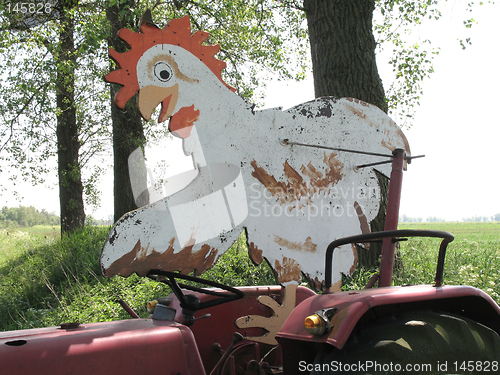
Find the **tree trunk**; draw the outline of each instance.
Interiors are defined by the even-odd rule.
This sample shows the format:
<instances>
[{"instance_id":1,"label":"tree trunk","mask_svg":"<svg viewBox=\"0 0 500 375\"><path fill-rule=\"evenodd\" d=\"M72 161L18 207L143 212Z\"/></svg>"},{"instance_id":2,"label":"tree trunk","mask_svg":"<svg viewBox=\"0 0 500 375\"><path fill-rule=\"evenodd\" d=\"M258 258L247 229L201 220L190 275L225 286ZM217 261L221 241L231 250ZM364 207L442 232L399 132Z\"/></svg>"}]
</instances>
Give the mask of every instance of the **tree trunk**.
<instances>
[{"instance_id":1,"label":"tree trunk","mask_svg":"<svg viewBox=\"0 0 500 375\"><path fill-rule=\"evenodd\" d=\"M74 51L74 20L70 12L77 4L77 0L63 2L60 19L59 46L54 56L56 61L57 67L56 99L57 103L57 126L56 130L58 150L58 167L59 189L61 216L61 234L68 234L79 228L83 228L85 221L85 215L83 201L83 187L79 159L80 142L76 114L76 108L74 99L76 58Z\"/></svg>"},{"instance_id":2,"label":"tree trunk","mask_svg":"<svg viewBox=\"0 0 500 375\"><path fill-rule=\"evenodd\" d=\"M371 0L303 0L308 24L312 58L315 96L353 97L375 105L387 113L387 105L383 86L377 69L375 55L376 42L373 35L372 20L375 2ZM372 232L384 230L388 188L388 178L377 172L381 190L381 202L379 214L370 224ZM377 267L381 252L381 245L373 244L370 250L359 249L358 256L358 263L360 267L371 269Z\"/></svg>"},{"instance_id":3,"label":"tree trunk","mask_svg":"<svg viewBox=\"0 0 500 375\"><path fill-rule=\"evenodd\" d=\"M114 166L113 170L114 174L114 218L115 222L127 212L137 209L138 207L134 198L131 181L134 180L136 186L142 186L141 192L146 191L147 185L147 179L146 170L140 167L135 171L129 170L129 166L128 159L132 152L139 147L143 149L145 140L141 118L133 97L128 104L124 112L114 105L112 105L113 152ZM141 201L139 207L149 203L148 196L141 194ZM113 97L119 89L118 85L112 85L111 90Z\"/></svg>"},{"instance_id":4,"label":"tree trunk","mask_svg":"<svg viewBox=\"0 0 500 375\"><path fill-rule=\"evenodd\" d=\"M137 208L133 193L131 181L131 174L136 186L143 186L138 190L145 191L147 187L147 176L144 168L140 168L136 171L129 171L128 163L128 159L132 152L139 147L143 149L145 143L145 139L141 116L137 106L135 97L130 100L127 104L125 110L119 109L113 102L114 97L120 88L120 85L111 84L111 98L113 138L114 172L114 220L116 221L124 214ZM121 53L125 52L127 48L126 44L117 36L118 31L122 28L134 29L134 21L126 18L130 16L130 12L124 12L120 16L120 11L134 6L134 1L128 1L114 6L107 9L107 17L111 25L111 35L108 41L109 47L113 48ZM149 203L147 195L142 195L142 199L141 206Z\"/></svg>"},{"instance_id":5,"label":"tree trunk","mask_svg":"<svg viewBox=\"0 0 500 375\"><path fill-rule=\"evenodd\" d=\"M304 5L308 23L312 58L315 93L316 97L326 96L347 97L357 98L377 106L387 112L384 89L376 67L375 51L376 43L373 35L372 20L375 5L373 0L305 0Z\"/></svg>"}]
</instances>

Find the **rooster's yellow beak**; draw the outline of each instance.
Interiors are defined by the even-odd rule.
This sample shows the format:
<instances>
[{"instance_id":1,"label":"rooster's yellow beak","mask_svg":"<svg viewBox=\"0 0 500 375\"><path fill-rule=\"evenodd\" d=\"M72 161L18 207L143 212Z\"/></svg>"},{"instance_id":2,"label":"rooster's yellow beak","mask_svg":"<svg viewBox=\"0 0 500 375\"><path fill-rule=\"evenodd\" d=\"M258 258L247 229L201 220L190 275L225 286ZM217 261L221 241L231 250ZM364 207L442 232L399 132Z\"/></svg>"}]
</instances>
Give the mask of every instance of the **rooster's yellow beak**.
<instances>
[{"instance_id":1,"label":"rooster's yellow beak","mask_svg":"<svg viewBox=\"0 0 500 375\"><path fill-rule=\"evenodd\" d=\"M162 105L162 110L158 120L159 124L173 115L178 99L178 83L170 87L162 87L151 85L145 86L139 91L138 104L139 111L145 120L149 121L156 107L161 103Z\"/></svg>"}]
</instances>

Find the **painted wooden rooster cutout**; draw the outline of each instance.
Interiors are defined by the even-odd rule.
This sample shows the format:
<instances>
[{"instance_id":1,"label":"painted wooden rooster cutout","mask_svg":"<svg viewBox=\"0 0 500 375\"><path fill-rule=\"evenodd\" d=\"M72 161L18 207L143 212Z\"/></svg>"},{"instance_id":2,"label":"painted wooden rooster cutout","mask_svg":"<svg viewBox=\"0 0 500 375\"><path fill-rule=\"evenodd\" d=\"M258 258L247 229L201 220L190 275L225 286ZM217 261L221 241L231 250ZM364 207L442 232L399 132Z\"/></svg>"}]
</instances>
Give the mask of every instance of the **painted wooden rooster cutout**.
<instances>
[{"instance_id":1,"label":"painted wooden rooster cutout","mask_svg":"<svg viewBox=\"0 0 500 375\"><path fill-rule=\"evenodd\" d=\"M130 45L130 50L121 54L110 49L110 55L120 67L106 76L107 81L124 85L115 97L115 104L121 108L138 92L138 106L144 118L149 119L157 106L161 104L160 123L169 119L169 131L183 139L184 153L192 156L196 175L186 187L167 197L123 216L113 227L104 246L101 259L102 272L107 276L136 274L145 275L152 269L200 274L212 266L240 235L246 229L250 257L257 265L266 259L275 271L279 282L285 285L300 282L302 273L319 289L324 279L324 256L327 245L336 238L369 232L369 224L379 212L380 202L378 179L373 168L355 168L360 165L380 161L380 157L302 146L294 143L358 150L390 155L393 149L402 148L411 153L405 136L393 121L378 108L355 99L320 98L283 111L279 109L255 111L227 85L222 81L221 71L226 65L214 57L220 46L202 44L208 37L207 33L198 31L192 35L188 16L171 21L163 30L144 22L138 34L123 28L118 35ZM348 274L355 269L357 257L355 248L346 246L334 255L334 289L340 287L341 273ZM382 173L389 176L390 164L376 167ZM186 176L178 176L179 182Z\"/></svg>"}]
</instances>

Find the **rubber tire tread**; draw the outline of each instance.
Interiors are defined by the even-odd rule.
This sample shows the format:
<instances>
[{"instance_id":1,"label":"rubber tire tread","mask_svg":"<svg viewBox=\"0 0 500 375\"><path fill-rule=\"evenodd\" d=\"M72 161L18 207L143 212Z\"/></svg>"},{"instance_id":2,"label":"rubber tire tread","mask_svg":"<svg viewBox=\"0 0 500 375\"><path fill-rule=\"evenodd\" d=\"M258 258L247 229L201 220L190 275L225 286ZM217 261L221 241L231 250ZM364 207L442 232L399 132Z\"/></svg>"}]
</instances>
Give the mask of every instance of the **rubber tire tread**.
<instances>
[{"instance_id":1,"label":"rubber tire tread","mask_svg":"<svg viewBox=\"0 0 500 375\"><path fill-rule=\"evenodd\" d=\"M320 370L316 365L325 365L321 371L312 370L311 374L390 374L399 374L397 371L385 371L345 372L333 371L331 366L333 362L345 364L354 364L372 362L380 364L400 364L404 370L407 364L415 365L431 364L432 372L425 371L425 374L446 374L442 371L437 371L437 365L447 362L450 373L457 373L452 370L455 360L460 364L467 361L479 361L483 363L496 361L500 365L500 337L496 332L485 326L469 319L457 315L422 310L405 312L395 316L385 317L363 328L350 337L342 350L333 349L318 354L314 363L314 369ZM419 372L401 371L407 374ZM464 372L469 375L476 372Z\"/></svg>"}]
</instances>

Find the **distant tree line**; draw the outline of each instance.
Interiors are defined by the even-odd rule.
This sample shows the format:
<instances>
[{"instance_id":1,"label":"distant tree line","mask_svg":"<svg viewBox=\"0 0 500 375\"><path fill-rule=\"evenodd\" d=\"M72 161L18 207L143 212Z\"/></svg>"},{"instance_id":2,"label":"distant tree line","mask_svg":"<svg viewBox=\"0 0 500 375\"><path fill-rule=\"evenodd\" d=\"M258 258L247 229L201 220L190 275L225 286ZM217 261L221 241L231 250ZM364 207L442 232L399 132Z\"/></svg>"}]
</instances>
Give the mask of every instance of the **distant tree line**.
<instances>
[{"instance_id":1,"label":"distant tree line","mask_svg":"<svg viewBox=\"0 0 500 375\"><path fill-rule=\"evenodd\" d=\"M421 217L409 217L406 215L402 215L399 219L400 222L444 222L445 220L440 218L434 217L429 217L425 219L424 219Z\"/></svg>"},{"instance_id":2,"label":"distant tree line","mask_svg":"<svg viewBox=\"0 0 500 375\"><path fill-rule=\"evenodd\" d=\"M108 226L114 224L113 215L109 215L108 219L97 219L91 215L86 215L85 224L87 226Z\"/></svg>"},{"instance_id":3,"label":"distant tree line","mask_svg":"<svg viewBox=\"0 0 500 375\"><path fill-rule=\"evenodd\" d=\"M493 221L500 221L500 213L498 213L490 217L488 216L475 216L468 218L463 218L462 221L467 222L474 222Z\"/></svg>"},{"instance_id":4,"label":"distant tree line","mask_svg":"<svg viewBox=\"0 0 500 375\"><path fill-rule=\"evenodd\" d=\"M54 213L50 213L44 209L40 211L36 209L32 206L28 207L22 206L9 208L5 206L1 209L0 216L0 228L19 227L31 227L35 225L60 225L60 217Z\"/></svg>"},{"instance_id":5,"label":"distant tree line","mask_svg":"<svg viewBox=\"0 0 500 375\"><path fill-rule=\"evenodd\" d=\"M445 220L441 218L433 217L429 217L425 220L420 217L408 217L407 215L403 215L399 218L399 222L407 222L405 223L414 222L444 222ZM462 222L477 222L496 221L500 221L500 212L492 216L475 216L468 218L462 218Z\"/></svg>"}]
</instances>

